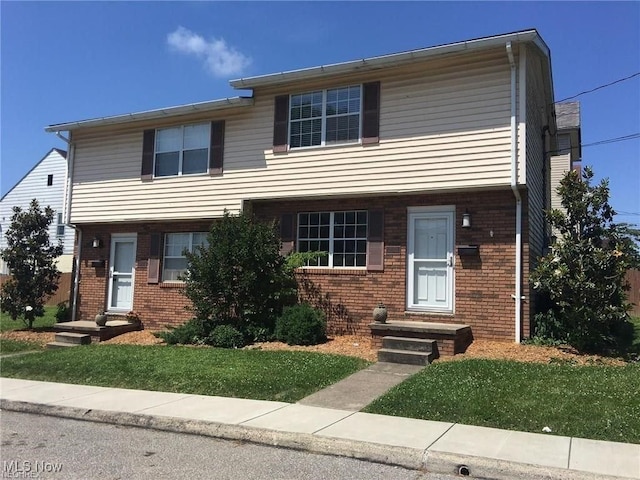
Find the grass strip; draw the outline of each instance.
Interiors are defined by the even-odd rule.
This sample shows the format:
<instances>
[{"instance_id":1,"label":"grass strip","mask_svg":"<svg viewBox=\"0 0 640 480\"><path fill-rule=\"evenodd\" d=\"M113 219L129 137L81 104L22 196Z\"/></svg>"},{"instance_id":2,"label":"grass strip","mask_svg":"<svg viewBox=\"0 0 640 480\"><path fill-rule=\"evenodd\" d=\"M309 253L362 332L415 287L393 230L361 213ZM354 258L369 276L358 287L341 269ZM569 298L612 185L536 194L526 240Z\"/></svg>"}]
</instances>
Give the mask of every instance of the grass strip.
<instances>
[{"instance_id":1,"label":"grass strip","mask_svg":"<svg viewBox=\"0 0 640 480\"><path fill-rule=\"evenodd\" d=\"M345 377L367 366L368 362L358 358L309 352L242 350L185 347L114 345L92 345L81 347L51 350L31 355L2 359L2 376L35 380L149 390L291 402L296 401Z\"/></svg>"},{"instance_id":2,"label":"grass strip","mask_svg":"<svg viewBox=\"0 0 640 480\"><path fill-rule=\"evenodd\" d=\"M23 341L8 339L4 339L0 338L0 355L8 354L26 351L37 351L42 349L42 346L38 344L33 342Z\"/></svg>"},{"instance_id":3,"label":"grass strip","mask_svg":"<svg viewBox=\"0 0 640 480\"><path fill-rule=\"evenodd\" d=\"M561 364L538 364L504 361L469 359L471 360L435 363L396 387L366 407L365 412L541 433L545 425L552 429L553 434L623 442L640 443L640 364L632 364L622 367L596 366L576 366Z\"/></svg>"}]
</instances>

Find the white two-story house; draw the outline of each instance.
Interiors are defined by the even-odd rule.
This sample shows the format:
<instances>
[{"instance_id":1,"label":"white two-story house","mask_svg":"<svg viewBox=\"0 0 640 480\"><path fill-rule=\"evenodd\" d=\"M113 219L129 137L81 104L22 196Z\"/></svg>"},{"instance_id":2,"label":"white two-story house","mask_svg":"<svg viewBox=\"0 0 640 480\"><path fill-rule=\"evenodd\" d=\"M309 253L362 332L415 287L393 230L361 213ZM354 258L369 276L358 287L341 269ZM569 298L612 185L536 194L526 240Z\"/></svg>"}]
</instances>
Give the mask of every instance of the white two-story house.
<instances>
[{"instance_id":1,"label":"white two-story house","mask_svg":"<svg viewBox=\"0 0 640 480\"><path fill-rule=\"evenodd\" d=\"M368 333L372 309L381 301L388 307L389 320L467 324L475 337L517 340L529 335L534 303L527 276L545 245L544 211L547 193L548 152L556 148L550 51L535 29L370 58L230 81L244 96L162 109L51 125L49 132L69 132L70 214L66 220L78 230L79 287L74 301L77 319L90 319L102 309L114 315L135 309L147 328L157 329L189 319L178 276L187 268L183 251L201 244L211 224L228 212L251 211L258 219L279 221L284 251L326 251L329 255L299 272L300 295L327 311L330 331Z\"/></svg>"},{"instance_id":2,"label":"white two-story house","mask_svg":"<svg viewBox=\"0 0 640 480\"><path fill-rule=\"evenodd\" d=\"M72 272L74 243L74 231L67 227L63 218L66 180L67 152L53 147L42 159L36 163L30 171L0 199L0 249L6 248L7 244L5 236L7 230L10 226L14 207L19 207L24 211L28 210L32 199L37 199L42 210L49 205L54 211L54 219L49 228L49 239L52 244L57 244L59 239L63 245L63 254L57 259L57 267L62 273ZM2 259L0 259L0 274L9 274L8 268Z\"/></svg>"}]
</instances>

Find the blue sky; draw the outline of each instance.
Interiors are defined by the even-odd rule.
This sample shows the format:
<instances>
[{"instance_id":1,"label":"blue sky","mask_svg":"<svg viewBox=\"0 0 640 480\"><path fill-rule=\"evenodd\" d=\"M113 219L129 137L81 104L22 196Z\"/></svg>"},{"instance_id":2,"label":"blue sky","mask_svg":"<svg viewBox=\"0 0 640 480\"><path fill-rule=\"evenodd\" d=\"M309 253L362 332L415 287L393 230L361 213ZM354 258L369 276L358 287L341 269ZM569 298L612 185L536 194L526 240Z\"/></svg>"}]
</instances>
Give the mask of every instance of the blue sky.
<instances>
[{"instance_id":1,"label":"blue sky","mask_svg":"<svg viewBox=\"0 0 640 480\"><path fill-rule=\"evenodd\" d=\"M432 2L358 2L344 3L266 2L250 3L200 2L0 2L1 54L1 194L5 193L53 147L65 148L65 144L43 128L50 124L126 113L239 95L228 84L229 79L339 62L536 27L551 49L556 101L640 71L640 2L486 2L482 3ZM582 107L582 145L640 132L640 75L632 79L579 97ZM614 209L622 212L616 220L640 224L640 139L583 148L583 164L592 165L598 178L609 177Z\"/></svg>"}]
</instances>

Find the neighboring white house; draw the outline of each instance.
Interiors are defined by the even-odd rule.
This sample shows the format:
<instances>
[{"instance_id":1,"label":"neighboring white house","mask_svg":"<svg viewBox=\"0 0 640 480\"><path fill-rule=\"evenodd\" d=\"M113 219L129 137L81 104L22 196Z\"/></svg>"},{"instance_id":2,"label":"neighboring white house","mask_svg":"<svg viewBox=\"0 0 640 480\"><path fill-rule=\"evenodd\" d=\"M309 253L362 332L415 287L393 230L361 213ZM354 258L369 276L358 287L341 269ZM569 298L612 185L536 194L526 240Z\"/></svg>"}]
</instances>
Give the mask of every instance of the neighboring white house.
<instances>
[{"instance_id":1,"label":"neighboring white house","mask_svg":"<svg viewBox=\"0 0 640 480\"><path fill-rule=\"evenodd\" d=\"M9 229L14 205L27 210L33 197L37 199L41 207L50 206L55 212L55 216L49 232L51 241L55 242L58 238L63 241L64 249L63 254L58 260L58 267L61 272L71 272L73 261L74 233L73 229L64 226L63 211L67 166L66 158L67 152L61 149L53 148L11 189L0 199L0 249L6 248L5 232ZM4 262L0 259L0 273L4 274L9 273Z\"/></svg>"},{"instance_id":2,"label":"neighboring white house","mask_svg":"<svg viewBox=\"0 0 640 480\"><path fill-rule=\"evenodd\" d=\"M576 169L580 172L581 150L581 119L580 102L574 101L574 102L555 103L555 112L557 127L557 150L550 152L550 208L564 210L561 204L561 197L557 192L561 179L565 176L568 171ZM559 234L556 228L552 228L551 231L552 236L557 237Z\"/></svg>"}]
</instances>

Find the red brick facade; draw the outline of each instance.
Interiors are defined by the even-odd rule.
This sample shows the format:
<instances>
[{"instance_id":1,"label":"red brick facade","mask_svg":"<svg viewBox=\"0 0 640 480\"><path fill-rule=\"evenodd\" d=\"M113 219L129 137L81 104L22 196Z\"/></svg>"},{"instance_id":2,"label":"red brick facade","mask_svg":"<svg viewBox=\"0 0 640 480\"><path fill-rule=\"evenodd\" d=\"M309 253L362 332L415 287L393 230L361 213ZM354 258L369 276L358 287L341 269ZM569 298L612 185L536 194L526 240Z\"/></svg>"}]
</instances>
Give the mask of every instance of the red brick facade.
<instances>
[{"instance_id":1,"label":"red brick facade","mask_svg":"<svg viewBox=\"0 0 640 480\"><path fill-rule=\"evenodd\" d=\"M281 214L305 211L332 211L366 209L384 210L384 234L385 250L383 271L367 271L363 269L304 269L298 276L301 297L323 308L327 314L331 333L370 334L369 325L373 308L380 300L388 306L389 320L406 320L463 323L471 326L474 338L513 340L515 332L514 322L515 228L515 200L511 190L341 199L253 202L251 208L257 217L265 220L278 219ZM138 312L145 328L156 329L179 324L190 318L190 314L185 308L189 303L176 284L148 284L147 277L150 234L154 232L188 232L209 230L210 221L196 222L83 226L78 319L92 319L98 311L105 309L108 294L109 250L111 233L137 233L137 246L133 309ZM406 312L407 207L434 206L455 204L455 244L478 244L479 255L461 256L456 253L454 286L455 294L453 315ZM528 225L525 199L523 203L523 293L529 301L527 282L529 270ZM529 336L530 305L523 305L523 336ZM472 217L472 229L461 228L462 214L468 210ZM100 248L91 248L92 238L99 238L104 245ZM105 259L104 267L91 266L91 260Z\"/></svg>"},{"instance_id":2,"label":"red brick facade","mask_svg":"<svg viewBox=\"0 0 640 480\"><path fill-rule=\"evenodd\" d=\"M133 310L138 313L145 328L153 330L163 329L168 325L179 325L192 317L186 308L190 303L180 292L180 284L172 283L149 284L147 280L147 265L150 248L150 234L156 232L195 232L208 231L211 221L199 222L99 225L82 227L83 241L82 239L78 319L85 320L93 319L96 313L106 309L108 295L109 261L111 235L117 233L137 233L137 247L135 267ZM91 266L91 260L105 260L104 268ZM101 239L102 248L92 248L92 241L95 237Z\"/></svg>"},{"instance_id":3,"label":"red brick facade","mask_svg":"<svg viewBox=\"0 0 640 480\"><path fill-rule=\"evenodd\" d=\"M384 271L378 272L359 269L306 269L298 275L301 297L326 311L332 333L356 333L368 335L373 309L380 300L387 306L390 320L407 320L469 324L475 338L515 340L515 303L512 297L515 291L515 198L510 190L497 191L341 199L257 202L252 205L254 214L259 218L267 219L278 218L280 214L304 211L318 211L370 209L384 209L385 243ZM461 256L456 253L454 286L455 296L453 314L414 313L406 310L407 220L407 207L456 205L455 244L479 244L479 255ZM523 255L523 294L529 299L526 280L529 271L528 224L525 198L523 205L522 251ZM522 336L529 336L529 308L523 303L522 314ZM461 228L462 215L468 210L472 217L472 229Z\"/></svg>"}]
</instances>

